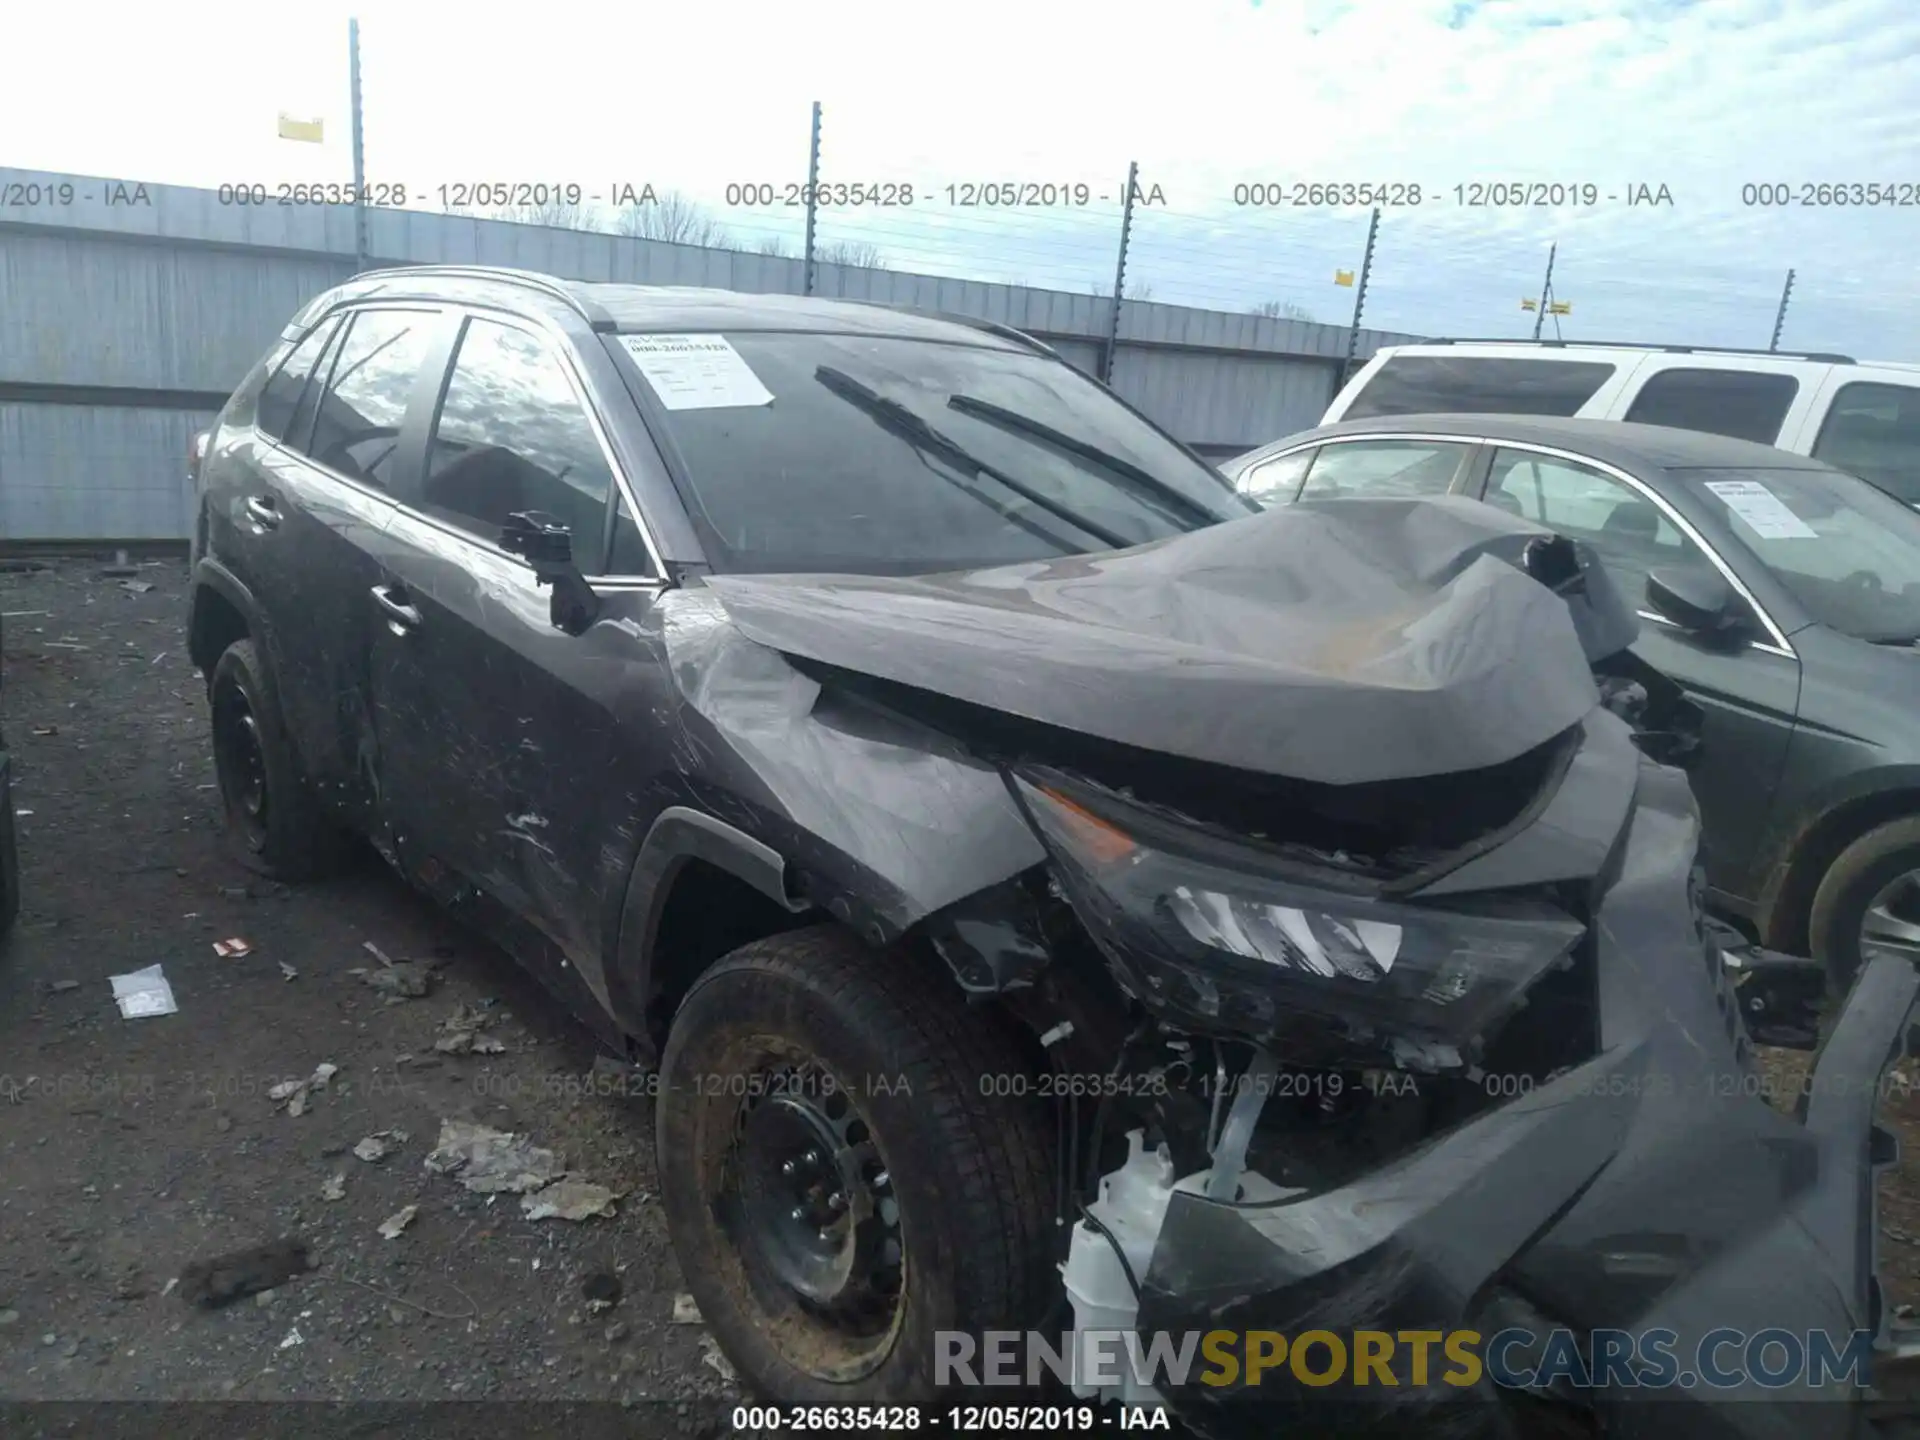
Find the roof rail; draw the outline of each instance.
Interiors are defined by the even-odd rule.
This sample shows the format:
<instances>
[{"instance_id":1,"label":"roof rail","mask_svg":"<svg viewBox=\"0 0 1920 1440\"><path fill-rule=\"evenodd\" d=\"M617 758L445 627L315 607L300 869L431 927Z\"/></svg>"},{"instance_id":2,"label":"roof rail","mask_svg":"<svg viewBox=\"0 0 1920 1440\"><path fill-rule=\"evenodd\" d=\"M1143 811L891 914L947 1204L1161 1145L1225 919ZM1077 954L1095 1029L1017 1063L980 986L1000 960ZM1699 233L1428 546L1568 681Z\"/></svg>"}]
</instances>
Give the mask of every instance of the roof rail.
<instances>
[{"instance_id":1,"label":"roof rail","mask_svg":"<svg viewBox=\"0 0 1920 1440\"><path fill-rule=\"evenodd\" d=\"M614 331L618 324L604 307L581 296L563 281L539 272L506 267L430 263L420 265L398 266L363 272L351 278L355 281L400 276L436 276L503 281L539 291L565 304L597 331Z\"/></svg>"},{"instance_id":2,"label":"roof rail","mask_svg":"<svg viewBox=\"0 0 1920 1440\"><path fill-rule=\"evenodd\" d=\"M1407 344L1451 345L1456 344L1490 344L1552 348L1601 348L1642 350L1681 354L1721 354L1794 359L1833 364L1856 364L1854 357L1837 353L1776 351L1742 347L1723 347L1696 345L1651 344L1640 342L1585 340L1452 337L1439 337Z\"/></svg>"},{"instance_id":3,"label":"roof rail","mask_svg":"<svg viewBox=\"0 0 1920 1440\"><path fill-rule=\"evenodd\" d=\"M958 313L918 306L894 304L890 302L848 298L843 303L861 304L953 323L989 333L1027 349L1054 359L1063 359L1055 349L1025 332L1003 323Z\"/></svg>"}]
</instances>

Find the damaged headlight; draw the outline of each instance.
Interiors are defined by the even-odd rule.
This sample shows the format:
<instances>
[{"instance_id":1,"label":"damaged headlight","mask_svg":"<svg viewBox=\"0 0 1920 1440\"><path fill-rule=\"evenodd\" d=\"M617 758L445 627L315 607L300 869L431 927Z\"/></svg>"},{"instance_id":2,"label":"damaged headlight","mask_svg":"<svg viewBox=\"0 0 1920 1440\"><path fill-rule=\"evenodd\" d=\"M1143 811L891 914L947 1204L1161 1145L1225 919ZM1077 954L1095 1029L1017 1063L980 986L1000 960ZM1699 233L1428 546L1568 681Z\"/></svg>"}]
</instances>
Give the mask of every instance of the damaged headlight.
<instances>
[{"instance_id":1,"label":"damaged headlight","mask_svg":"<svg viewBox=\"0 0 1920 1440\"><path fill-rule=\"evenodd\" d=\"M1011 787L1044 844L1071 903L1129 991L1150 1009L1186 1029L1271 1041L1291 1064L1368 1064L1382 1060L1420 1070L1445 1070L1469 1064L1480 1039L1521 1002L1529 986L1576 947L1586 927L1549 902L1522 897L1450 897L1445 907L1380 900L1358 883L1344 890L1339 877L1310 876L1280 854L1176 823L1103 790L1038 769L1011 775Z\"/></svg>"}]
</instances>

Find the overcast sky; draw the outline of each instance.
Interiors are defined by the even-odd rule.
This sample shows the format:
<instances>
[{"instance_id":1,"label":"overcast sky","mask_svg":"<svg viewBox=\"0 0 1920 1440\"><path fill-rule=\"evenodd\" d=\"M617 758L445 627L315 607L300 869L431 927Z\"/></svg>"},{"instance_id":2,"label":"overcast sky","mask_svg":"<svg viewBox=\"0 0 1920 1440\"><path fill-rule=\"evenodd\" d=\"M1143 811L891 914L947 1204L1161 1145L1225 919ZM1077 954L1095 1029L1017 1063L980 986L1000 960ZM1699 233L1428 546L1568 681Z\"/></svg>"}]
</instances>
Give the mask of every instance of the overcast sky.
<instances>
[{"instance_id":1,"label":"overcast sky","mask_svg":"<svg viewBox=\"0 0 1920 1440\"><path fill-rule=\"evenodd\" d=\"M179 184L351 178L345 17L361 19L368 179L405 184L430 209L442 183L547 180L606 195L620 182L695 195L742 239L801 235L798 209L727 209L727 184L805 179L810 101L824 104L822 179L914 183L913 207L823 213L821 239L872 243L892 267L1073 289L1112 285L1121 186L1130 159L1165 201L1137 209L1128 280L1158 300L1238 310L1275 299L1344 325L1354 303L1333 272L1359 266L1368 223L1365 208L1253 210L1232 203L1242 181L1419 183L1423 203L1384 213L1364 323L1382 328L1461 335L1524 335L1551 241L1567 337L1766 345L1787 268L1798 272L1782 346L1920 361L1920 5L1910 0L996 0L942 8L849 0L464 8L449 26L436 7L378 0L352 5L14 6L0 104L0 165ZM966 209L947 204L945 186L983 180L1083 183L1113 199L1079 208ZM1742 185L1824 183L1905 186L1905 208L1744 205ZM1454 186L1506 180L1597 186L1596 206L1516 209L1461 206ZM277 139L280 112L324 120L323 145ZM1671 192L1671 205L1628 205L1640 185Z\"/></svg>"}]
</instances>

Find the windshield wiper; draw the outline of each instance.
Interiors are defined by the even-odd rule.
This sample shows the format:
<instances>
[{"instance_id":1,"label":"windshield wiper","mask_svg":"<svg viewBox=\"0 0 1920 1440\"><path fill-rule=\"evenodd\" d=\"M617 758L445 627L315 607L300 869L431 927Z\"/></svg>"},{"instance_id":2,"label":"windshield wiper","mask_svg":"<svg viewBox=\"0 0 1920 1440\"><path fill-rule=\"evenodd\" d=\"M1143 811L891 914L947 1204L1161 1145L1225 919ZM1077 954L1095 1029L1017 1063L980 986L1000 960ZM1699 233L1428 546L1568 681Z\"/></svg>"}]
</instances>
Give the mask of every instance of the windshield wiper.
<instances>
[{"instance_id":1,"label":"windshield wiper","mask_svg":"<svg viewBox=\"0 0 1920 1440\"><path fill-rule=\"evenodd\" d=\"M1172 508L1205 526L1227 519L1136 464L1024 414L973 397L955 394L948 399L949 408L1044 442L1124 480L1136 491L1144 491L1164 509Z\"/></svg>"},{"instance_id":2,"label":"windshield wiper","mask_svg":"<svg viewBox=\"0 0 1920 1440\"><path fill-rule=\"evenodd\" d=\"M883 396L843 371L823 365L816 368L815 377L829 391L865 413L907 443L965 473L987 476L1050 514L1114 549L1127 548L1132 542L1093 521L1081 517L1031 487L978 459L954 440L932 427L925 419L901 403ZM1018 518L968 486L969 493L1017 524Z\"/></svg>"}]
</instances>

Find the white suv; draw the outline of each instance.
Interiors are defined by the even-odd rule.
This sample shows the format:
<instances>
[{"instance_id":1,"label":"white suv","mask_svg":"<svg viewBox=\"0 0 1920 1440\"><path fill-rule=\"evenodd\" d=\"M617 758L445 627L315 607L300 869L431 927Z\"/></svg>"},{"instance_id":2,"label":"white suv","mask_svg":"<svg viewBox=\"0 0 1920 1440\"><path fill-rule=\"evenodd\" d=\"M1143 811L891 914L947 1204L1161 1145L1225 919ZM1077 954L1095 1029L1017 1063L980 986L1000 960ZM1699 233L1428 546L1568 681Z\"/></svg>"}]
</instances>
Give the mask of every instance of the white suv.
<instances>
[{"instance_id":1,"label":"white suv","mask_svg":"<svg viewBox=\"0 0 1920 1440\"><path fill-rule=\"evenodd\" d=\"M1858 475L1920 509L1920 365L1856 361L1843 355L1749 352L1682 347L1628 347L1552 341L1439 341L1381 349L1336 396L1320 423L1387 415L1440 412L1525 414L1637 421L1743 438L1808 456Z\"/></svg>"}]
</instances>

